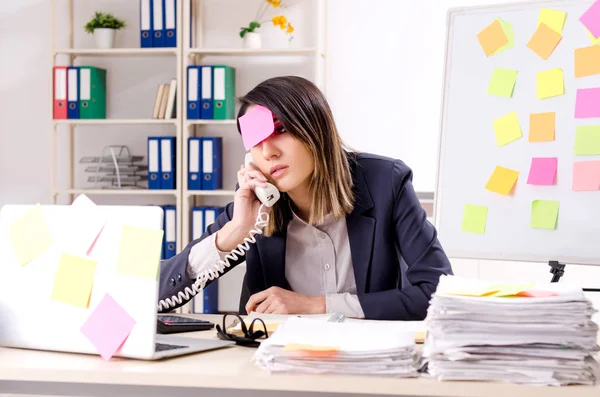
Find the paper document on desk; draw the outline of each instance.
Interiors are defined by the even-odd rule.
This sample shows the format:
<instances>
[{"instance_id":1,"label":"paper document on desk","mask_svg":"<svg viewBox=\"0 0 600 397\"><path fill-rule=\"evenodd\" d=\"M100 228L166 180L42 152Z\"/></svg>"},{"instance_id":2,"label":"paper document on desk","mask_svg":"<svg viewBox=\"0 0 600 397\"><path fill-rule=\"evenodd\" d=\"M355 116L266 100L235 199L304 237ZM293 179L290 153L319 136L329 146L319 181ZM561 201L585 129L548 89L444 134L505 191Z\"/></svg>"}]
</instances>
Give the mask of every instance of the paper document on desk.
<instances>
[{"instance_id":1,"label":"paper document on desk","mask_svg":"<svg viewBox=\"0 0 600 397\"><path fill-rule=\"evenodd\" d=\"M426 320L428 335L423 351L428 373L439 380L484 380L536 385L594 384L598 378L598 365L591 356L599 350L597 343L598 325L590 319L595 312L590 301L586 299L581 289L561 283L531 283L507 284L465 279L454 276L442 276L437 289L432 298Z\"/></svg>"},{"instance_id":2,"label":"paper document on desk","mask_svg":"<svg viewBox=\"0 0 600 397\"><path fill-rule=\"evenodd\" d=\"M408 377L417 375L417 358L413 332L404 332L401 322L348 322L340 323L316 321L302 318L290 317L286 322L282 323L277 332L262 342L251 360L262 368L273 372L285 372L319 374L325 373L350 375L354 374L367 375L381 374Z\"/></svg>"}]
</instances>

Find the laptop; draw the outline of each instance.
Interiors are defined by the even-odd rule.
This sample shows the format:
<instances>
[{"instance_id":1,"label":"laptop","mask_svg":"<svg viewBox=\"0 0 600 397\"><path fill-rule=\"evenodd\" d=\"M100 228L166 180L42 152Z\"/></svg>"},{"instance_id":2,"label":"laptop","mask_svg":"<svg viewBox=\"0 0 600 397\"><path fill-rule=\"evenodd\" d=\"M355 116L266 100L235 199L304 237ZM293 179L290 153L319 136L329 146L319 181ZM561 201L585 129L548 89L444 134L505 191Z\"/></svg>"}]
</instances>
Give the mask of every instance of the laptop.
<instances>
[{"instance_id":1,"label":"laptop","mask_svg":"<svg viewBox=\"0 0 600 397\"><path fill-rule=\"evenodd\" d=\"M101 355L105 358L118 357L152 360L221 348L235 344L230 341L157 334L158 271L162 241L158 242L155 231L163 231L163 209L157 206L97 206L85 196L79 196L72 205L5 205L0 210L0 346ZM140 241L139 229L149 231L153 237ZM117 350L109 351L119 337L126 338ZM125 246L130 258L138 258L145 263L125 259ZM137 236L138 252L131 248L136 246L133 236ZM139 245L144 247L145 253L139 253Z\"/></svg>"}]
</instances>

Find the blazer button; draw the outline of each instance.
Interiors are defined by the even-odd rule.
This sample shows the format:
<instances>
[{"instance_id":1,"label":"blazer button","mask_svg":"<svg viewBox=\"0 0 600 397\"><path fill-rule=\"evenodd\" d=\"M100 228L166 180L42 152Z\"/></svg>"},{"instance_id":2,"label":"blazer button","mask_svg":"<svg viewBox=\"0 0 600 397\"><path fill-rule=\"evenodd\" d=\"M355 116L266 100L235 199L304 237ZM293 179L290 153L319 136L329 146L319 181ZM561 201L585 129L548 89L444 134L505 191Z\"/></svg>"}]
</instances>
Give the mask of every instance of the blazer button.
<instances>
[{"instance_id":1,"label":"blazer button","mask_svg":"<svg viewBox=\"0 0 600 397\"><path fill-rule=\"evenodd\" d=\"M170 278L169 282L171 286L175 286L176 284L176 282L174 278Z\"/></svg>"},{"instance_id":2,"label":"blazer button","mask_svg":"<svg viewBox=\"0 0 600 397\"><path fill-rule=\"evenodd\" d=\"M330 264L328 263L324 265L324 269L327 270L331 269L330 268Z\"/></svg>"},{"instance_id":3,"label":"blazer button","mask_svg":"<svg viewBox=\"0 0 600 397\"><path fill-rule=\"evenodd\" d=\"M180 282L182 281L182 276L180 272L177 276L177 281Z\"/></svg>"}]
</instances>

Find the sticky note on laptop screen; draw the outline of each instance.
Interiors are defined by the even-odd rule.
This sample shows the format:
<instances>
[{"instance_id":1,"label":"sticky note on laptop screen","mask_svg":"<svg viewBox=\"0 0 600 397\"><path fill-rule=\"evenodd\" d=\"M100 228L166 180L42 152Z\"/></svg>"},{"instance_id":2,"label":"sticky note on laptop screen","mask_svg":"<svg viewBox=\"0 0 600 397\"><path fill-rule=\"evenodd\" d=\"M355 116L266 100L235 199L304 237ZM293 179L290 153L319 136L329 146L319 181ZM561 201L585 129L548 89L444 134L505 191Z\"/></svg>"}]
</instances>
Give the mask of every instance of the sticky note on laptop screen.
<instances>
[{"instance_id":1,"label":"sticky note on laptop screen","mask_svg":"<svg viewBox=\"0 0 600 397\"><path fill-rule=\"evenodd\" d=\"M592 45L575 49L575 77L585 77L600 74L600 46L596 45ZM600 44L600 40L596 44Z\"/></svg>"},{"instance_id":2,"label":"sticky note on laptop screen","mask_svg":"<svg viewBox=\"0 0 600 397\"><path fill-rule=\"evenodd\" d=\"M572 191L595 191L600 190L600 160L591 160L589 161L575 161L573 164L573 174Z\"/></svg>"},{"instance_id":3,"label":"sticky note on laptop screen","mask_svg":"<svg viewBox=\"0 0 600 397\"><path fill-rule=\"evenodd\" d=\"M553 200L534 200L532 203L532 211L530 225L532 228L549 229L556 229L557 221L559 210L559 201Z\"/></svg>"},{"instance_id":4,"label":"sticky note on laptop screen","mask_svg":"<svg viewBox=\"0 0 600 397\"><path fill-rule=\"evenodd\" d=\"M496 166L494 171L490 177L485 187L487 190L504 195L509 195L516 183L518 179L519 175L518 171L507 168L500 166Z\"/></svg>"},{"instance_id":5,"label":"sticky note on laptop screen","mask_svg":"<svg viewBox=\"0 0 600 397\"><path fill-rule=\"evenodd\" d=\"M579 20L587 29L596 38L600 37L600 1L596 1L580 16Z\"/></svg>"},{"instance_id":6,"label":"sticky note on laptop screen","mask_svg":"<svg viewBox=\"0 0 600 397\"><path fill-rule=\"evenodd\" d=\"M541 59L546 60L549 58L561 40L562 36L543 23L538 26L538 28L532 36L526 46L541 58Z\"/></svg>"},{"instance_id":7,"label":"sticky note on laptop screen","mask_svg":"<svg viewBox=\"0 0 600 397\"><path fill-rule=\"evenodd\" d=\"M564 77L562 69L558 68L538 72L536 76L536 93L537 99L545 99L565 94Z\"/></svg>"},{"instance_id":8,"label":"sticky note on laptop screen","mask_svg":"<svg viewBox=\"0 0 600 397\"><path fill-rule=\"evenodd\" d=\"M155 230L126 225L122 226L122 235L119 250L117 265L117 272L149 279L156 280L157 278L162 248L163 230Z\"/></svg>"},{"instance_id":9,"label":"sticky note on laptop screen","mask_svg":"<svg viewBox=\"0 0 600 397\"><path fill-rule=\"evenodd\" d=\"M600 125L594 125L590 126L577 126L576 128L575 143L574 154L579 155L600 155Z\"/></svg>"},{"instance_id":10,"label":"sticky note on laptop screen","mask_svg":"<svg viewBox=\"0 0 600 397\"><path fill-rule=\"evenodd\" d=\"M556 182L556 178L558 162L558 159L554 157L555 158L532 158L529 174L528 178L527 183L533 185L554 185Z\"/></svg>"},{"instance_id":11,"label":"sticky note on laptop screen","mask_svg":"<svg viewBox=\"0 0 600 397\"><path fill-rule=\"evenodd\" d=\"M63 253L60 259L54 281L52 294L52 298L72 305L84 308L88 307L94 281L96 266L96 262L87 258L75 256Z\"/></svg>"},{"instance_id":12,"label":"sticky note on laptop screen","mask_svg":"<svg viewBox=\"0 0 600 397\"><path fill-rule=\"evenodd\" d=\"M546 25L551 29L562 36L562 33L567 15L567 13L562 11L551 9L544 9L546 8L540 10L537 27L539 27L542 23Z\"/></svg>"},{"instance_id":13,"label":"sticky note on laptop screen","mask_svg":"<svg viewBox=\"0 0 600 397\"><path fill-rule=\"evenodd\" d=\"M490 95L505 97L509 98L512 97L517 78L518 71L509 69L499 68L495 68L492 74L488 87L487 93Z\"/></svg>"},{"instance_id":14,"label":"sticky note on laptop screen","mask_svg":"<svg viewBox=\"0 0 600 397\"><path fill-rule=\"evenodd\" d=\"M534 113L530 114L530 119L529 142L547 142L555 140L556 116L555 112L545 112L543 113Z\"/></svg>"},{"instance_id":15,"label":"sticky note on laptop screen","mask_svg":"<svg viewBox=\"0 0 600 397\"><path fill-rule=\"evenodd\" d=\"M495 20L487 26L477 34L477 38L481 47L484 52L486 56L492 55L499 50L509 42L507 37L501 24L499 20Z\"/></svg>"},{"instance_id":16,"label":"sticky note on laptop screen","mask_svg":"<svg viewBox=\"0 0 600 397\"><path fill-rule=\"evenodd\" d=\"M30 210L11 223L8 227L9 238L15 254L20 265L24 266L36 258L52 245L52 240L50 232L44 218L42 209L40 205L36 205Z\"/></svg>"},{"instance_id":17,"label":"sticky note on laptop screen","mask_svg":"<svg viewBox=\"0 0 600 397\"><path fill-rule=\"evenodd\" d=\"M486 225L488 211L488 207L477 205L470 204L466 204L463 211L462 231L468 232L479 234L484 234Z\"/></svg>"},{"instance_id":18,"label":"sticky note on laptop screen","mask_svg":"<svg viewBox=\"0 0 600 397\"><path fill-rule=\"evenodd\" d=\"M497 145L500 147L512 142L522 137L522 132L518 118L517 113L514 111L496 119L492 122Z\"/></svg>"}]
</instances>

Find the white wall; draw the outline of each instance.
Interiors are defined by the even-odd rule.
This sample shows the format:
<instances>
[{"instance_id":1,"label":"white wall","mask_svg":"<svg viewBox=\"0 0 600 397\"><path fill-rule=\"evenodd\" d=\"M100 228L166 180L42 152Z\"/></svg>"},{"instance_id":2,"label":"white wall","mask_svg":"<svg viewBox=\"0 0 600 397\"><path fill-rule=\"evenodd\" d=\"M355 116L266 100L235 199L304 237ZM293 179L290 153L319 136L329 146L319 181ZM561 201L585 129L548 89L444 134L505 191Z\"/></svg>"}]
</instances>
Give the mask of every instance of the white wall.
<instances>
[{"instance_id":1,"label":"white wall","mask_svg":"<svg viewBox=\"0 0 600 397\"><path fill-rule=\"evenodd\" d=\"M329 0L327 94L344 139L353 147L403 159L415 171L414 184L418 191L432 191L434 187L445 37L445 18L449 7L495 3L499 1L451 0ZM0 5L0 120L0 203L50 203L49 163L50 129L50 0L1 0ZM152 108L157 84L168 81L174 74L173 59L159 57L155 59L121 59L83 58L80 62L109 67L109 117L147 117ZM238 29L256 10L257 0L206 0L206 46L239 46ZM137 127L86 127L77 127L76 157L97 153L104 145L117 141L130 144L136 153L145 153L145 140L148 135L175 133L169 126ZM113 12L127 21L131 28L119 33L118 46L138 46L138 0L111 0L91 1L75 0L75 45L88 48L94 44L81 28L96 8ZM238 96L272 74L298 74L311 77L311 62L296 57L287 59L258 58L249 60L214 58L209 62L226 62L239 68ZM453 260L454 272L468 276L510 280L522 278L550 280L546 264L508 263L481 261ZM315 38L309 33L314 25L313 11L297 0L288 11L297 31L293 46L310 45ZM585 287L600 287L599 268L573 267L566 272L565 281L579 282ZM213 126L203 133L227 136L234 159L241 152L241 145L235 141L237 133ZM266 47L286 45L285 37L267 23L264 41ZM236 310L238 292L220 294L226 309ZM243 273L238 272L226 280L224 291L237 289ZM234 161L226 167L225 186L233 185ZM94 197L97 203L116 203L116 198ZM234 6L236 11L233 15L224 14L222 6ZM83 182L82 166L77 165L77 181ZM223 204L214 198L205 204ZM169 199L157 200L146 198L160 204Z\"/></svg>"}]
</instances>

